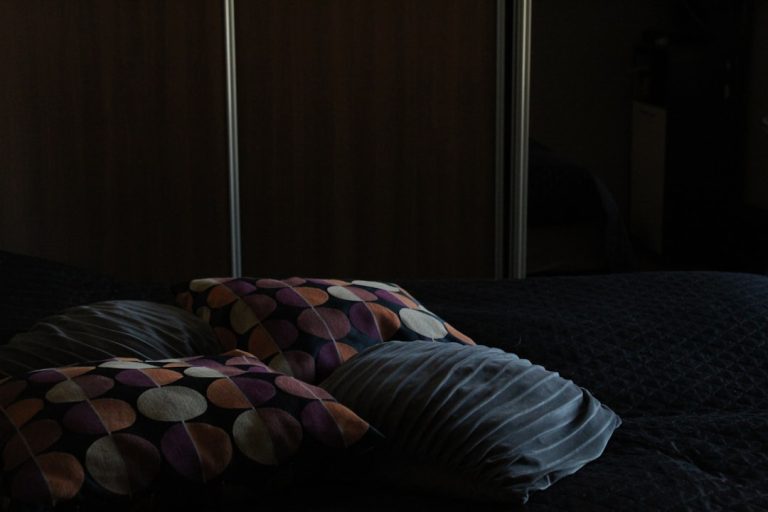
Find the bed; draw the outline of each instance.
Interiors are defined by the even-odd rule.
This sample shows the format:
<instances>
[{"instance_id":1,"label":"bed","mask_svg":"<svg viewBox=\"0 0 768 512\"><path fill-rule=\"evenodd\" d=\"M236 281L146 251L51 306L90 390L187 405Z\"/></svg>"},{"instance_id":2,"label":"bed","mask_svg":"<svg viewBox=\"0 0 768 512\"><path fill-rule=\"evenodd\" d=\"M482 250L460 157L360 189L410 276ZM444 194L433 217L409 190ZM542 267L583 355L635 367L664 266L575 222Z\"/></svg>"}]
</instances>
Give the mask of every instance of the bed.
<instances>
[{"instance_id":1,"label":"bed","mask_svg":"<svg viewBox=\"0 0 768 512\"><path fill-rule=\"evenodd\" d=\"M623 420L600 457L543 491L533 493L521 510L768 510L768 276L705 272L653 272L572 277L540 277L519 281L431 281L405 280L398 283L432 310L478 342L515 353L579 383L616 412ZM140 299L172 304L174 297L166 284L125 284L100 275L45 260L0 252L2 342L32 326L39 319L70 306L109 299ZM283 510L489 510L519 508L446 499L432 494L338 481L324 483L313 492L284 493L272 504Z\"/></svg>"}]
</instances>

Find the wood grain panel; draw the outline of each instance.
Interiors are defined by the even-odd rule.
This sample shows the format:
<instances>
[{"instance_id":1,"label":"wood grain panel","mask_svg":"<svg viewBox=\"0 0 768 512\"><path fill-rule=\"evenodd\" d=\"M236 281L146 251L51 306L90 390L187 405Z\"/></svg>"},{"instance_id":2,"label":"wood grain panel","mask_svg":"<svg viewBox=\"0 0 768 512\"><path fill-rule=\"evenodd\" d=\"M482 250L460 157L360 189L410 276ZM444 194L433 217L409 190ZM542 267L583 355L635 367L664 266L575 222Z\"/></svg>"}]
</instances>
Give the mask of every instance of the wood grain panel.
<instances>
[{"instance_id":1,"label":"wood grain panel","mask_svg":"<svg viewBox=\"0 0 768 512\"><path fill-rule=\"evenodd\" d=\"M223 30L220 0L131 1L103 0L7 0L0 3L0 222L0 248L65 261L127 278L164 280L229 272Z\"/></svg>"},{"instance_id":2,"label":"wood grain panel","mask_svg":"<svg viewBox=\"0 0 768 512\"><path fill-rule=\"evenodd\" d=\"M243 214L244 272L253 275L365 276L374 278L491 276L493 271L493 177L495 46L495 2L491 0L250 0L237 2L238 81Z\"/></svg>"}]
</instances>

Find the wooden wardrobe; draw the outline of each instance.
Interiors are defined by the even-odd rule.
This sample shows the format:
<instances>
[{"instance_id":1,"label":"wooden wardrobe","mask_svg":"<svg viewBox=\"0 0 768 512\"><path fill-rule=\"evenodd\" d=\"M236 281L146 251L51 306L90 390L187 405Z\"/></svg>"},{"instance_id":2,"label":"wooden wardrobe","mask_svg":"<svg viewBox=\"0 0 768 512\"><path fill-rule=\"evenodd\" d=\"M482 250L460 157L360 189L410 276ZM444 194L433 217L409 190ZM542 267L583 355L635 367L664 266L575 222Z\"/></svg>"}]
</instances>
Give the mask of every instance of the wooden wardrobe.
<instances>
[{"instance_id":1,"label":"wooden wardrobe","mask_svg":"<svg viewBox=\"0 0 768 512\"><path fill-rule=\"evenodd\" d=\"M495 0L239 0L236 7L241 225L243 274L258 276L308 275L392 279L403 277L490 277L494 276L496 5ZM65 2L11 0L0 3L0 180L0 249L63 261L135 280L173 281L202 275L230 275L223 8L221 0L69 0Z\"/></svg>"}]
</instances>

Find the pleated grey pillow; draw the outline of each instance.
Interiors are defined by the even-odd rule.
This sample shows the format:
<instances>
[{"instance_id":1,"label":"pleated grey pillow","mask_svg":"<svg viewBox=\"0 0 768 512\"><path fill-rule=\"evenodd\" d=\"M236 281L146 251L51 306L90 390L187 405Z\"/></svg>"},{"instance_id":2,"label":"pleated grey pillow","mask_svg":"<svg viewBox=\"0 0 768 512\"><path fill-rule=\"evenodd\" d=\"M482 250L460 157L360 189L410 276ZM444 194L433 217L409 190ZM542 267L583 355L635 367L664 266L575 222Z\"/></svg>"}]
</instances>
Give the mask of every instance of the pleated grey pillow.
<instances>
[{"instance_id":1,"label":"pleated grey pillow","mask_svg":"<svg viewBox=\"0 0 768 512\"><path fill-rule=\"evenodd\" d=\"M530 491L544 489L600 456L613 432L620 424L620 418L585 390L555 373L498 349L421 341L383 343L367 349L340 366L321 386L386 436L394 449L379 476L392 478L400 485L439 492L443 495L486 501L513 503L525 502Z\"/></svg>"},{"instance_id":2,"label":"pleated grey pillow","mask_svg":"<svg viewBox=\"0 0 768 512\"><path fill-rule=\"evenodd\" d=\"M112 357L135 357L142 360L180 357L218 353L221 349L210 326L193 315L175 306L144 301L122 300L113 300L70 308L59 314L48 317L34 325L28 332L17 334L6 345L0 346L0 372L14 376L22 374L29 370L62 366L80 362L106 359Z\"/></svg>"}]
</instances>

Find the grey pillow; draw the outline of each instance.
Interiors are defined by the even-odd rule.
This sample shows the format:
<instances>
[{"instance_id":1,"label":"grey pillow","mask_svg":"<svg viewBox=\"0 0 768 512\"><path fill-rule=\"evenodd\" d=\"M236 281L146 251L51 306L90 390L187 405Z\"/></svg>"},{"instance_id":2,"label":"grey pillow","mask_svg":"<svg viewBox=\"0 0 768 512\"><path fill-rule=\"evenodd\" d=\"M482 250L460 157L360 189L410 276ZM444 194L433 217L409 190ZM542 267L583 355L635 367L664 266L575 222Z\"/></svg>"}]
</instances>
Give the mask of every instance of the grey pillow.
<instances>
[{"instance_id":1,"label":"grey pillow","mask_svg":"<svg viewBox=\"0 0 768 512\"><path fill-rule=\"evenodd\" d=\"M0 347L0 372L15 376L34 369L62 366L80 362L98 360L114 357L134 357L144 360L192 356L200 354L213 354L221 351L210 325L178 307L145 301L113 300L70 308L59 314L48 317L34 325L28 332L17 334L5 345Z\"/></svg>"},{"instance_id":2,"label":"grey pillow","mask_svg":"<svg viewBox=\"0 0 768 512\"><path fill-rule=\"evenodd\" d=\"M398 484L439 492L444 495L487 501L510 503L526 502L530 491L544 489L600 456L613 432L620 424L620 418L585 390L555 373L498 349L421 341L383 343L365 350L340 366L321 386L386 436L394 448L379 476L393 478Z\"/></svg>"}]
</instances>

